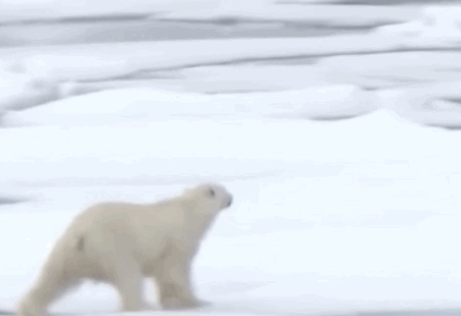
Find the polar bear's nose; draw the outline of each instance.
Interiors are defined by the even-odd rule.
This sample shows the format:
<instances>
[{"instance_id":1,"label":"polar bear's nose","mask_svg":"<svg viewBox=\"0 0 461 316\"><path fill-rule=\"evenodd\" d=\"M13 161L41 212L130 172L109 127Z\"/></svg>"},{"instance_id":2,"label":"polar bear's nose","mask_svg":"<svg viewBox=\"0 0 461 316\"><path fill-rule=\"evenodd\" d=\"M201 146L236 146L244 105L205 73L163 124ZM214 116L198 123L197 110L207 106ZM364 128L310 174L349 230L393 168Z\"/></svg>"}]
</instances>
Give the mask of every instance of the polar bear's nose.
<instances>
[{"instance_id":1,"label":"polar bear's nose","mask_svg":"<svg viewBox=\"0 0 461 316\"><path fill-rule=\"evenodd\" d=\"M230 195L229 198L228 202L227 207L230 207L232 203L233 199L232 195L231 197Z\"/></svg>"}]
</instances>

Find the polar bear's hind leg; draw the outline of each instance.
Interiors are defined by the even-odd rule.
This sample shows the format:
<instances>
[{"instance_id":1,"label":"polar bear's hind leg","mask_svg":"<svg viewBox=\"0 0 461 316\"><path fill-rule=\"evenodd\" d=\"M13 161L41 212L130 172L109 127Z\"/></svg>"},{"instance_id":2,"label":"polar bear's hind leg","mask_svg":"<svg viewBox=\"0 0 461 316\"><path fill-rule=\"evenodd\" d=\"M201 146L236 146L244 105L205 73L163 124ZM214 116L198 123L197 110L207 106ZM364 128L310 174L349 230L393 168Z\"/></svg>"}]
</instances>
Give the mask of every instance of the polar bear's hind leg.
<instances>
[{"instance_id":1,"label":"polar bear's hind leg","mask_svg":"<svg viewBox=\"0 0 461 316\"><path fill-rule=\"evenodd\" d=\"M36 281L19 303L17 310L19 316L38 316L46 313L49 306L54 302L72 290L78 287L83 282L82 278L76 276L68 261L81 250L77 247L68 252L67 245L59 240L57 244L54 248L44 264Z\"/></svg>"},{"instance_id":2,"label":"polar bear's hind leg","mask_svg":"<svg viewBox=\"0 0 461 316\"><path fill-rule=\"evenodd\" d=\"M36 282L33 286L20 302L18 306L18 315L23 316L38 316L44 314L47 310L48 306L50 305L61 297L80 284L80 280L62 274L59 270L55 270L47 266L45 266Z\"/></svg>"}]
</instances>

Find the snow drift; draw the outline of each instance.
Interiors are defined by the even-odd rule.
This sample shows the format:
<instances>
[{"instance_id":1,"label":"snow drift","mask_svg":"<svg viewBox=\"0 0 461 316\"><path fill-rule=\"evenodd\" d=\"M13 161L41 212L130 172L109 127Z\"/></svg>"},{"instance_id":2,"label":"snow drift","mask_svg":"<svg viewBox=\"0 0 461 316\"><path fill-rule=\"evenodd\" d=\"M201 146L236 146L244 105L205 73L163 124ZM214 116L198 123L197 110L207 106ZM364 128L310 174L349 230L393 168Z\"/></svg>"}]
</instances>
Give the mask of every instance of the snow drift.
<instances>
[{"instance_id":1,"label":"snow drift","mask_svg":"<svg viewBox=\"0 0 461 316\"><path fill-rule=\"evenodd\" d=\"M379 99L382 106L398 116L415 123L423 125L448 128L453 129L461 129L461 82L457 81L455 82L445 82L429 85L425 84L403 89L394 89L384 90L379 92Z\"/></svg>"},{"instance_id":2,"label":"snow drift","mask_svg":"<svg viewBox=\"0 0 461 316\"><path fill-rule=\"evenodd\" d=\"M215 117L227 118L272 117L283 117L321 119L333 119L353 117L367 113L376 109L373 92L364 90L354 85L332 85L285 91L242 94L231 94L209 95L190 93L177 93L144 88L109 90L77 96L62 100L55 101L35 108L17 112L7 113L3 119L4 126L47 125L61 126L78 125L95 125L127 121L156 121L168 118L177 118L194 117L198 118Z\"/></svg>"},{"instance_id":3,"label":"snow drift","mask_svg":"<svg viewBox=\"0 0 461 316\"><path fill-rule=\"evenodd\" d=\"M401 38L401 40L407 43L428 44L450 44L459 45L461 42L461 5L446 5L444 6L430 6L424 7L421 11L419 18L405 23L391 25L379 27L376 31L381 34L388 36Z\"/></svg>"}]
</instances>

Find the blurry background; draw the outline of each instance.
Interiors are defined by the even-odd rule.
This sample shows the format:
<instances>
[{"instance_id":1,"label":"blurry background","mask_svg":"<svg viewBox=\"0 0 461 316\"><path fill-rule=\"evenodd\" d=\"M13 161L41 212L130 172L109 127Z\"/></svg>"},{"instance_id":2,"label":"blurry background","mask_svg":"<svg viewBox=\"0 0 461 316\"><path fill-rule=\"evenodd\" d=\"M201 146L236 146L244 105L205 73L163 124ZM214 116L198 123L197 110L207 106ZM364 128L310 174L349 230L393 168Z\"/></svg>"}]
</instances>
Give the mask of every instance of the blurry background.
<instances>
[{"instance_id":1,"label":"blurry background","mask_svg":"<svg viewBox=\"0 0 461 316\"><path fill-rule=\"evenodd\" d=\"M297 1L247 0L232 1L218 0L145 0L127 1L1 0L0 5L0 45L4 48L24 48L17 50L3 50L4 70L17 69L35 76L39 72L58 80L59 88L67 93L81 93L105 88L131 86L134 82L166 89L206 92L237 92L302 88L322 82L359 84L363 88L406 86L410 84L459 80L459 6L456 1L399 1L352 1L301 0ZM55 55L56 50L36 48L45 45L63 45L80 45L78 50L68 51ZM110 53L100 53L100 44L128 43L123 46L124 53L116 48ZM98 55L82 57L82 44L89 44L98 49ZM183 43L190 40L207 40L194 44L194 52L179 48L191 47ZM130 46L137 42L150 43L142 48L145 52L141 60L138 46ZM84 68L94 67L93 62L98 63L99 76ZM48 65L48 58L54 58L59 65ZM80 68L77 76L74 69L77 62ZM34 47L33 52L25 47Z\"/></svg>"}]
</instances>

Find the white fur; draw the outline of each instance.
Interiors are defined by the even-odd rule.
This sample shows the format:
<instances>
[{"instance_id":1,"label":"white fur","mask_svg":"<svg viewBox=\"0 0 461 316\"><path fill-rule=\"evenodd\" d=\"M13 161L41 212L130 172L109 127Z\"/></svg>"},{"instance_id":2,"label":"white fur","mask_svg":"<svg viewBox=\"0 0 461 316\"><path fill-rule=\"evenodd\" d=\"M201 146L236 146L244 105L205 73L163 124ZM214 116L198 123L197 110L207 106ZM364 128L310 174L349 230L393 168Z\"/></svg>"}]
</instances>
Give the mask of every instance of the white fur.
<instances>
[{"instance_id":1,"label":"white fur","mask_svg":"<svg viewBox=\"0 0 461 316\"><path fill-rule=\"evenodd\" d=\"M194 295L190 280L191 264L205 233L212 223L219 211L230 206L233 197L225 188L217 184L205 183L189 189L178 196L152 204L138 204L118 202L101 203L87 209L75 218L54 246L35 283L18 304L18 314L22 316L36 316L46 313L49 306L71 289L75 288L85 280L91 280L109 283L117 289L120 296L122 309L126 311L140 310L146 307L141 286L144 277L149 277L156 281L159 292L159 301L164 309L177 309L190 308L203 304Z\"/></svg>"}]
</instances>

